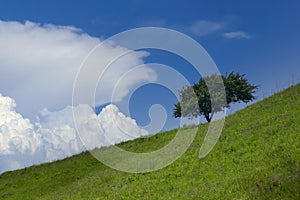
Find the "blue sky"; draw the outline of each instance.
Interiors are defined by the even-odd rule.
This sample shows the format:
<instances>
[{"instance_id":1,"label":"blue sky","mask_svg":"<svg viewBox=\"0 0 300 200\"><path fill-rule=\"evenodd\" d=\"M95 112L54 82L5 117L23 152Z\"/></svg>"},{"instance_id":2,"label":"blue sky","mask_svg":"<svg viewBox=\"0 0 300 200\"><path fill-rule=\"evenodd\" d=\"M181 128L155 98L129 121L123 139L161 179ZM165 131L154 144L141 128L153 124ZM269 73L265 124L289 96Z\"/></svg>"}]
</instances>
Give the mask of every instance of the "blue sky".
<instances>
[{"instance_id":1,"label":"blue sky","mask_svg":"<svg viewBox=\"0 0 300 200\"><path fill-rule=\"evenodd\" d=\"M156 26L174 29L183 32L197 41L206 49L217 65L222 74L233 71L244 73L251 83L260 85L257 95L261 99L293 83L300 82L300 59L299 55L300 49L300 24L298 20L300 16L300 1L294 1L159 1L66 1L11 1L1 1L0 12L0 20L7 21L16 21L23 22L27 20L41 24L70 25L79 28L91 36L104 39L123 31L133 28L148 26ZM149 124L148 109L153 103L160 103L165 107L168 114L168 120L164 129L169 129L177 126L177 121L172 118L172 107L176 100L170 92L156 85L142 87L134 94L130 103L131 117L137 120L138 124L142 126ZM145 58L146 62L158 62L171 66L187 76L188 80L195 83L201 75L195 73L184 60L168 54L168 53L148 50L152 54ZM236 110L242 106L235 106ZM181 66L187 66L183 70Z\"/></svg>"}]
</instances>

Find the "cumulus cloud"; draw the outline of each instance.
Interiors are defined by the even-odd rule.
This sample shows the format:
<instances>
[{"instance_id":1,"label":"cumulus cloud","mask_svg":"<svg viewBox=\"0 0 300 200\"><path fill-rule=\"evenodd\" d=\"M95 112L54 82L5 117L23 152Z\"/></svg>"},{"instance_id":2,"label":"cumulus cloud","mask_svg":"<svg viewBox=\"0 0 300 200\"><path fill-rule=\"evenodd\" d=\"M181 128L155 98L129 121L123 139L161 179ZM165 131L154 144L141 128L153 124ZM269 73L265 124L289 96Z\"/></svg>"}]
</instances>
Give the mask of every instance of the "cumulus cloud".
<instances>
[{"instance_id":1,"label":"cumulus cloud","mask_svg":"<svg viewBox=\"0 0 300 200\"><path fill-rule=\"evenodd\" d=\"M7 170L19 168L25 166L39 162L42 157L36 155L41 153L40 148L42 144L42 140L41 135L36 133L33 126L28 119L23 118L20 114L15 111L16 104L14 100L8 97L4 97L0 94L0 164L0 173ZM28 157L33 158L29 161Z\"/></svg>"},{"instance_id":2,"label":"cumulus cloud","mask_svg":"<svg viewBox=\"0 0 300 200\"><path fill-rule=\"evenodd\" d=\"M99 147L106 146L148 135L147 131L139 128L134 120L122 114L116 106L111 104L107 106L97 115L89 105L79 105L75 107L69 106L59 111L51 112L46 109L42 110L36 117L35 124L15 111L16 103L11 97L5 97L0 94L0 173L10 170L21 168L32 165L64 158L81 152L85 150L90 150ZM72 109L76 112L80 112L81 116L77 121L77 129L75 127L72 116ZM77 130L81 130L79 135Z\"/></svg>"},{"instance_id":3,"label":"cumulus cloud","mask_svg":"<svg viewBox=\"0 0 300 200\"><path fill-rule=\"evenodd\" d=\"M93 105L81 104L71 107L72 93L74 80L82 62L94 47L101 43L101 39L88 35L76 27L68 26L59 26L48 24L44 25L27 21L23 23L12 21L0 21L0 92L9 96L0 96L0 173L32 165L64 158L81 152L99 147L111 145L124 141L131 140L148 134L148 132L138 127L135 120L122 114L115 105L109 103L97 116L92 107ZM121 101L135 87L142 82L152 81L156 80L156 72L143 63L143 58L149 55L144 51L138 51L127 54L115 60L119 55L129 52L125 47L118 46L112 42L99 47L88 61L91 66L90 75L84 76L82 82L84 88L90 87L92 75L96 72L100 75L104 70L108 62L114 61L101 79L100 90L96 90L96 101L100 104L110 102L111 93L120 78L134 67L142 65L137 72L123 79L121 87L122 91L115 94L115 101ZM72 111L80 113L80 119L78 119L75 127ZM18 104L17 111L15 100Z\"/></svg>"},{"instance_id":4,"label":"cumulus cloud","mask_svg":"<svg viewBox=\"0 0 300 200\"><path fill-rule=\"evenodd\" d=\"M9 155L17 153L24 153L33 155L38 149L41 144L41 140L40 136L35 133L33 126L28 119L24 119L20 114L15 111L16 104L14 100L8 97L3 97L0 93L0 132L1 130L0 139L0 154Z\"/></svg>"},{"instance_id":5,"label":"cumulus cloud","mask_svg":"<svg viewBox=\"0 0 300 200\"><path fill-rule=\"evenodd\" d=\"M228 39L249 39L253 37L249 34L245 32L241 31L237 31L235 32L228 32L223 34L224 37Z\"/></svg>"},{"instance_id":6,"label":"cumulus cloud","mask_svg":"<svg viewBox=\"0 0 300 200\"><path fill-rule=\"evenodd\" d=\"M23 23L11 21L0 21L0 72L1 76L0 83L0 92L13 98L18 102L18 109L24 116L32 118L37 112L44 108L51 110L59 110L71 104L71 98L73 82L83 60L93 48L101 42L100 38L93 37L85 33L81 30L75 27L69 26L59 26L48 24L44 25L27 21ZM104 78L103 83L106 89L101 91L100 98L102 104L109 100L109 93L120 76L136 65L143 64L143 58L149 54L143 51L135 52L123 57L112 65L109 71ZM112 45L103 46L97 53L91 62L99 71L104 70L105 63L128 50L123 47ZM128 90L135 85L136 82L151 80L155 79L156 74L145 66L144 72L131 77L123 86ZM89 83L90 80L87 76L84 82ZM118 99L122 99L123 93Z\"/></svg>"}]
</instances>

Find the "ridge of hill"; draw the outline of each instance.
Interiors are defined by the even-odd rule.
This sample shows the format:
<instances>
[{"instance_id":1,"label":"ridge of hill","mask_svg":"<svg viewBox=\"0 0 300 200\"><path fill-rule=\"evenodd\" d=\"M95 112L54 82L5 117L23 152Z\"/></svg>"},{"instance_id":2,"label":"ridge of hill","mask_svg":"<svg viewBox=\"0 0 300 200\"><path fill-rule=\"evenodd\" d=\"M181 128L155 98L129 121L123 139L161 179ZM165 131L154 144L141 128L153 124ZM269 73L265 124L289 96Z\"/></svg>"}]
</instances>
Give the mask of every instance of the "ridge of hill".
<instances>
[{"instance_id":1,"label":"ridge of hill","mask_svg":"<svg viewBox=\"0 0 300 200\"><path fill-rule=\"evenodd\" d=\"M149 173L134 174L117 171L106 166L98 161L88 152L83 153L66 159L50 163L5 173L0 176L0 199L300 199L300 83L283 91L247 107L227 117L221 136L215 147L205 159L198 159L199 150L203 141L208 125L206 124L200 125L195 139L185 154L172 164L160 170ZM135 152L148 152L160 148L168 143L176 133L176 129L148 137L117 144L121 148Z\"/></svg>"}]
</instances>

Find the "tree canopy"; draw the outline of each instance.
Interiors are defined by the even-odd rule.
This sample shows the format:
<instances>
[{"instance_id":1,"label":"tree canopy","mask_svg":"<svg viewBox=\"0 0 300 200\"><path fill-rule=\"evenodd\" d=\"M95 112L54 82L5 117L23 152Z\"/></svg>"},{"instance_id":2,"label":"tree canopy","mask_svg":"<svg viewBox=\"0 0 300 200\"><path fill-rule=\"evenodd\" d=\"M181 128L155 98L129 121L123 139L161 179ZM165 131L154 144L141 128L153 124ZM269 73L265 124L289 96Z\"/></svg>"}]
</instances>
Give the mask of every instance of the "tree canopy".
<instances>
[{"instance_id":1,"label":"tree canopy","mask_svg":"<svg viewBox=\"0 0 300 200\"><path fill-rule=\"evenodd\" d=\"M191 86L187 86L180 91L180 102L176 103L173 111L173 115L175 118L180 117L197 117L203 115L208 122L210 122L214 114L215 113L220 111L225 108L229 108L231 103L240 102L248 103L256 98L254 95L258 87L249 83L244 74L236 73L231 72L230 74L226 75L221 75L213 74L207 77L200 78L198 82Z\"/></svg>"}]
</instances>

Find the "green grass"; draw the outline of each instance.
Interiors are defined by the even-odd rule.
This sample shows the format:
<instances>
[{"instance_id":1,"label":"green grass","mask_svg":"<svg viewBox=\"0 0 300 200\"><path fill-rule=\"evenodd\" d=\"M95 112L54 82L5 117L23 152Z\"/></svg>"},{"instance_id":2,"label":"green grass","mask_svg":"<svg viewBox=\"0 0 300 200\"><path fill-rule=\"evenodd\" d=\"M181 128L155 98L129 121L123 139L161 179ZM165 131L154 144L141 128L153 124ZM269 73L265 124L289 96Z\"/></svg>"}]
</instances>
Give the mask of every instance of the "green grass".
<instances>
[{"instance_id":1,"label":"green grass","mask_svg":"<svg viewBox=\"0 0 300 200\"><path fill-rule=\"evenodd\" d=\"M0 199L144 199L300 199L300 85L297 85L246 108L226 118L225 126L218 142L210 154L202 160L198 158L199 150L204 138L207 128L207 124L199 125L198 134L186 153L179 159L167 167L151 173L137 174L125 173L111 169L100 163L87 152L56 162L5 173L0 176ZM142 138L132 141L119 144L121 148L136 152L148 152L160 148L166 144L174 137L176 130L155 135L149 138Z\"/></svg>"}]
</instances>

